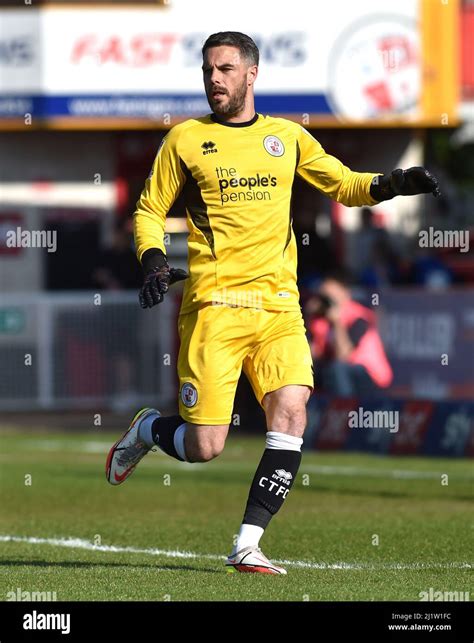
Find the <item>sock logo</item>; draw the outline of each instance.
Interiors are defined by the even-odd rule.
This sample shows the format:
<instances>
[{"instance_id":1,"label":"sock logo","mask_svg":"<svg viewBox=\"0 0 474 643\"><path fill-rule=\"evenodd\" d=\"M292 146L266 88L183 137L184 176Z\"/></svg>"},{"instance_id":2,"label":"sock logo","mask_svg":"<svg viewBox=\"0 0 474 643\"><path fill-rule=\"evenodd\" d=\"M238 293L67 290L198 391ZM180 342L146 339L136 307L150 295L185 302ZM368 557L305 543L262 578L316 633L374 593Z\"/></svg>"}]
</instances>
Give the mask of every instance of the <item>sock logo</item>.
<instances>
[{"instance_id":1,"label":"sock logo","mask_svg":"<svg viewBox=\"0 0 474 643\"><path fill-rule=\"evenodd\" d=\"M273 493L277 496L282 496L282 499L285 499L290 489L283 486L275 481L271 480L268 477L262 476L259 481L259 486ZM272 477L278 479L288 485L291 483L273 474ZM277 489L274 491L275 487Z\"/></svg>"},{"instance_id":2,"label":"sock logo","mask_svg":"<svg viewBox=\"0 0 474 643\"><path fill-rule=\"evenodd\" d=\"M279 470L275 470L276 477L281 478L282 478L287 481L290 481L293 477L291 473L283 469L277 469Z\"/></svg>"},{"instance_id":3,"label":"sock logo","mask_svg":"<svg viewBox=\"0 0 474 643\"><path fill-rule=\"evenodd\" d=\"M278 496L282 495L282 499L285 499L289 491L290 482L293 478L292 474L284 469L277 469L272 475L272 479L265 477L260 477L259 486L264 488Z\"/></svg>"}]
</instances>

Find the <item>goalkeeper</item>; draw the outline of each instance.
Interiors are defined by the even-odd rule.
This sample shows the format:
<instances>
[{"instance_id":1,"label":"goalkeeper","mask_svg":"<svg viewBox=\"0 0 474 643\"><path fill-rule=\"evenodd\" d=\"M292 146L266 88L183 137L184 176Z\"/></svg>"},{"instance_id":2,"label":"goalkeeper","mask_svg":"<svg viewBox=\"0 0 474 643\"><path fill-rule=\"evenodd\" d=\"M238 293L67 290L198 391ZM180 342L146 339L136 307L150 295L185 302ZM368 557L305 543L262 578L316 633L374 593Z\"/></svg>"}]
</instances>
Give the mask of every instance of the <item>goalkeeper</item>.
<instances>
[{"instance_id":1,"label":"goalkeeper","mask_svg":"<svg viewBox=\"0 0 474 643\"><path fill-rule=\"evenodd\" d=\"M307 402L313 390L312 358L305 333L296 281L297 246L292 227L290 203L295 174L329 197L348 206L369 206L396 196L439 192L436 179L424 168L396 169L390 175L354 172L326 152L315 138L297 123L254 112L254 84L258 75L259 51L251 38L239 32L222 32L211 35L203 45L203 82L212 114L184 122L172 128L162 142L133 216L137 253L146 274L139 301L144 309L160 304L173 281L185 280L182 305L178 319L180 346L177 364L179 379L179 415L164 417L151 407L138 412L124 436L111 448L106 465L107 480L116 486L126 480L149 450L156 445L169 456L185 462L206 462L218 456L225 446L237 383L243 369L266 416L267 431L264 450L251 485L237 541L226 563L241 572L285 574L287 570L269 561L258 546L265 529L286 500L297 475L300 464ZM166 215L181 192L184 196L187 211L189 273L169 267L163 241Z\"/></svg>"}]
</instances>

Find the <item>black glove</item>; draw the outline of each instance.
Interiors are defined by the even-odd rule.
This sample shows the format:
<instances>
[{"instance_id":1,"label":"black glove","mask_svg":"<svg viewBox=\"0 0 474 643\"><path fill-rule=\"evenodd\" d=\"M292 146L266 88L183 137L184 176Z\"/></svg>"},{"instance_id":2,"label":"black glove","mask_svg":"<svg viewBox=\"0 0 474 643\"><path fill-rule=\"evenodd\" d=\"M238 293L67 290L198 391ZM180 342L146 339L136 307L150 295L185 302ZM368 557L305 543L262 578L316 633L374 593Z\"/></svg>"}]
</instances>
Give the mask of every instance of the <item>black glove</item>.
<instances>
[{"instance_id":1,"label":"black glove","mask_svg":"<svg viewBox=\"0 0 474 643\"><path fill-rule=\"evenodd\" d=\"M373 179L370 189L371 196L377 201L381 201L390 199L398 195L411 195L432 193L436 197L441 195L438 182L436 178L429 171L422 167L413 167L406 170L396 169L389 175L378 176Z\"/></svg>"},{"instance_id":2,"label":"black glove","mask_svg":"<svg viewBox=\"0 0 474 643\"><path fill-rule=\"evenodd\" d=\"M145 277L143 285L139 293L139 301L142 308L150 308L162 302L164 294L168 291L170 285L178 281L186 279L189 275L184 270L180 269L170 268L166 257L162 251L158 249L150 249L145 252L142 258L142 265L145 273Z\"/></svg>"}]
</instances>

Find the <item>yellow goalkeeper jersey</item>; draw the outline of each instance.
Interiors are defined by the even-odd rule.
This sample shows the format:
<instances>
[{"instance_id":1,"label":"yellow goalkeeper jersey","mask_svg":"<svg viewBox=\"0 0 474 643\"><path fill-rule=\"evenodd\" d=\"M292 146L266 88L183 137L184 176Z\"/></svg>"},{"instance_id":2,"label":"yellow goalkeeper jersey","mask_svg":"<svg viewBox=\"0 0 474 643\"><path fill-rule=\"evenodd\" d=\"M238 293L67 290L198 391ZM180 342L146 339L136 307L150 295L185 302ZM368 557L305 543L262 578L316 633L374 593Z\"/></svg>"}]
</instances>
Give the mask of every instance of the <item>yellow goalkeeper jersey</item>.
<instances>
[{"instance_id":1,"label":"yellow goalkeeper jersey","mask_svg":"<svg viewBox=\"0 0 474 643\"><path fill-rule=\"evenodd\" d=\"M188 120L173 127L163 140L137 205L134 217L134 232L138 258L148 249L159 248L166 254L164 239L166 215L181 191L185 199L188 230L188 277L185 281L181 313L187 313L207 303L221 303L272 310L299 310L299 295L296 282L297 246L292 227L290 204L295 173L329 197L348 206L372 205L376 203L369 191L372 178L378 174L353 172L336 158L326 153L318 141L300 125L289 120L256 114L252 120L245 123L223 123L213 115Z\"/></svg>"}]
</instances>

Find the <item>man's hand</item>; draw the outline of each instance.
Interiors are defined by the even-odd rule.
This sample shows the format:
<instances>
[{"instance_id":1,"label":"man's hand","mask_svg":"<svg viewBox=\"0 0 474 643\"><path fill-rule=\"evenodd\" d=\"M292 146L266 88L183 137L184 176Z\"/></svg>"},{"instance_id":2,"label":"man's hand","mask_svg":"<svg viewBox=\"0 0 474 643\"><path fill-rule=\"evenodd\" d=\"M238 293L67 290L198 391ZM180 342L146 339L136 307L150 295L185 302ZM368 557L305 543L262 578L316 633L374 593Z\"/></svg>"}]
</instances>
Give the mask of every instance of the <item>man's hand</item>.
<instances>
[{"instance_id":1,"label":"man's hand","mask_svg":"<svg viewBox=\"0 0 474 643\"><path fill-rule=\"evenodd\" d=\"M340 321L341 317L341 313L340 308L337 304L332 304L328 309L325 316L331 325L337 325Z\"/></svg>"},{"instance_id":2,"label":"man's hand","mask_svg":"<svg viewBox=\"0 0 474 643\"><path fill-rule=\"evenodd\" d=\"M189 275L184 270L180 269L170 268L165 255L159 250L152 249L145 252L142 258L142 264L145 271L145 277L143 285L139 293L139 299L140 305L143 309L152 307L162 302L165 294L168 290L170 285L178 281L186 279Z\"/></svg>"},{"instance_id":3,"label":"man's hand","mask_svg":"<svg viewBox=\"0 0 474 643\"><path fill-rule=\"evenodd\" d=\"M378 201L388 200L398 195L412 195L432 193L436 197L441 195L438 182L436 178L429 171L422 167L413 167L406 170L396 169L389 175L383 175L375 177L372 182L370 189L371 196Z\"/></svg>"},{"instance_id":4,"label":"man's hand","mask_svg":"<svg viewBox=\"0 0 474 643\"><path fill-rule=\"evenodd\" d=\"M392 190L399 195L412 195L430 193L437 197L441 194L437 180L429 171L422 167L413 167L406 170L397 169L392 172L390 182Z\"/></svg>"}]
</instances>

